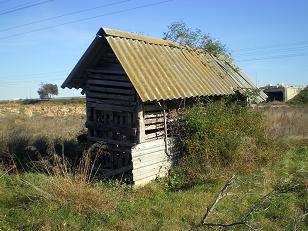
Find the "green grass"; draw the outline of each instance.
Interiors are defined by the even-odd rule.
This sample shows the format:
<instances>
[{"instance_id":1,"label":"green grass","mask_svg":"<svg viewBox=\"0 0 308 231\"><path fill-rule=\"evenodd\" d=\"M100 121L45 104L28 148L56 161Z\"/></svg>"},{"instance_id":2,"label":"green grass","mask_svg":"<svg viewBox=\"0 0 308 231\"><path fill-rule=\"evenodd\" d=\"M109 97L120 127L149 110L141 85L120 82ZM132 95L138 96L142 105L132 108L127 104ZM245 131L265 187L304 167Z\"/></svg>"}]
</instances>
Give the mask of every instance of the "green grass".
<instances>
[{"instance_id":1,"label":"green grass","mask_svg":"<svg viewBox=\"0 0 308 231\"><path fill-rule=\"evenodd\" d=\"M107 182L97 181L87 182L79 180L71 170L64 174L41 174L31 168L29 172L20 172L26 161L36 161L37 149L46 161L54 154L50 147L50 143L55 146L60 157L63 146L67 159L75 157L82 153L83 147L77 142L76 137L84 127L84 120L83 116L59 117L47 117L36 115L30 117L9 114L0 118L0 162L13 155L15 164L0 165L0 230L187 230L193 225L199 222L208 206L224 184L229 176L237 172L237 178L228 195L219 202L214 213L210 214L209 222L229 222L238 220L259 198L282 185L297 186L295 190L275 195L250 217L249 224L258 229L267 230L294 230L294 225L299 230L308 230L307 216L305 224L303 215L307 210L308 198L307 193L308 181L308 140L284 141L283 150L279 148L279 157L269 161L249 163L245 164L245 158L250 161L252 151L256 152L254 143L244 143L248 149L232 149L245 157L238 159L234 156L233 160L242 160L237 166L250 171L233 171L235 164L228 168L221 166L215 170L217 174L209 175L202 180L183 187L176 187L183 183L180 175L172 175L168 178L158 180L144 187L134 189L127 185L116 182ZM198 129L208 130L215 129L220 138L224 136L223 128L227 127L234 136L242 137L247 134L254 134L252 117L256 115L252 110L246 116L244 111L239 111L234 115L237 119L235 124L227 118L223 108L218 108L221 117L215 119L217 123L209 123ZM232 143L233 135L224 140L218 140L220 145ZM199 118L197 110L196 117L192 117L192 125L199 123L204 118ZM228 148L217 150L213 148L216 153L228 154ZM241 124L247 127L242 131L233 128ZM59 161L57 165L50 167L62 169L63 162ZM211 140L214 135L206 137L214 146L217 139ZM228 230L247 230L246 228L237 226ZM289 119L279 126L285 126L293 121ZM263 130L257 130L257 134L262 134ZM202 133L198 141L203 142ZM214 230L204 228L200 230ZM260 117L256 116L258 122ZM273 154L269 153L268 158ZM15 167L15 171L10 170Z\"/></svg>"},{"instance_id":2,"label":"green grass","mask_svg":"<svg viewBox=\"0 0 308 231\"><path fill-rule=\"evenodd\" d=\"M35 173L27 173L16 175L8 175L3 173L0 177L0 230L186 230L200 220L206 208L224 183L225 179L210 179L187 190L170 190L165 179L154 182L142 188L132 189L130 187L103 182L95 182L88 187L101 193L102 198L107 197L108 201L99 201L91 202L101 209L95 209L95 206L80 210L76 209L76 200L72 201L67 198L63 200L53 200L46 198L45 191L52 193L51 185L52 177ZM308 226L307 220L303 222L304 207L308 202L307 192L308 166L308 142L295 142L290 143L291 149L285 155L283 159L271 165L247 174L240 175L231 189L230 194L221 200L209 220L213 222L226 221L235 221L263 195L278 186L288 184L299 185L296 191L276 195L251 217L249 222L252 226L266 230L292 230L296 224L297 230L306 230ZM228 230L247 230L243 227L235 227ZM78 194L78 184L72 194ZM89 198L95 194L87 194ZM64 190L67 188L62 184Z\"/></svg>"}]
</instances>

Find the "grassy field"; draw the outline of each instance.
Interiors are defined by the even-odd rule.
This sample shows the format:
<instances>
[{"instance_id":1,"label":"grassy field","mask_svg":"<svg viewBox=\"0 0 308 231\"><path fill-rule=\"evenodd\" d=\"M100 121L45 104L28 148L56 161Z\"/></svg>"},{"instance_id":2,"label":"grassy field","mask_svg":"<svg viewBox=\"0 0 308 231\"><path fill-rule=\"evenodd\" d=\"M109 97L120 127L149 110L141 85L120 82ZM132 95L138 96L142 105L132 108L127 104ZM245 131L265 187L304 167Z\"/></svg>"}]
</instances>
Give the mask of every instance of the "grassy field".
<instances>
[{"instance_id":1,"label":"grassy field","mask_svg":"<svg viewBox=\"0 0 308 231\"><path fill-rule=\"evenodd\" d=\"M233 172L224 172L221 176L209 177L205 180L188 188L173 188L174 182L177 178L160 179L141 188L133 188L119 182L106 182L81 178L82 173L72 171L69 164L62 159L53 160L54 165L50 168L50 172L39 173L35 164L38 156L43 156L44 161L51 162L43 154L62 153L80 156L84 147L78 143L76 137L83 132L84 117L80 116L72 117L42 117L38 115L31 117L12 115L0 119L0 159L6 163L1 165L0 176L0 230L187 230L200 221L207 208ZM275 124L275 129L269 131L273 137L279 136L283 138L284 148L281 152L281 158L254 170L238 175L228 194L219 202L207 222L227 223L236 221L266 194L283 186L291 189L273 195L249 217L248 223L259 230L308 230L307 214L308 198L307 190L308 184L308 141L305 132L303 136L300 124L291 120L292 116L283 117L289 113L283 109L262 108L268 125ZM304 108L293 108L295 114L301 114L301 121L307 121L308 114L303 112ZM229 227L229 230L247 230L246 226ZM199 230L221 230L222 228L208 228L204 227ZM291 131L284 127L299 127ZM53 146L57 150L50 150ZM24 163L18 163L21 159Z\"/></svg>"},{"instance_id":2,"label":"grassy field","mask_svg":"<svg viewBox=\"0 0 308 231\"><path fill-rule=\"evenodd\" d=\"M265 122L270 134L276 137L285 138L301 139L308 138L308 106L300 106L296 105L294 106L290 106L284 104L280 105L266 106L257 109L262 112L265 117Z\"/></svg>"}]
</instances>

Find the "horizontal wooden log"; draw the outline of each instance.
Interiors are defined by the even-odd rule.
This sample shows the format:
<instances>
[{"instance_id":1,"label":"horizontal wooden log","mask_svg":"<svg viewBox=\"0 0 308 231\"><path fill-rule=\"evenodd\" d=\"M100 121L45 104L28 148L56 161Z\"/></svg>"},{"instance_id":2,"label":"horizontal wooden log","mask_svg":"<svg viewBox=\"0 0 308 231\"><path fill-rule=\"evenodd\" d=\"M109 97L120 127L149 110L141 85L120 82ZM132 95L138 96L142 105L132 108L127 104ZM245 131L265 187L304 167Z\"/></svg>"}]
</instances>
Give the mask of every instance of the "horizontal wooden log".
<instances>
[{"instance_id":1,"label":"horizontal wooden log","mask_svg":"<svg viewBox=\"0 0 308 231\"><path fill-rule=\"evenodd\" d=\"M135 146L132 150L132 158L141 158L143 156L149 155L153 155L153 153L157 153L163 151L165 151L165 148L163 143L162 145L153 147L146 149L144 148L140 149L136 149L136 148ZM149 142L144 142L147 143ZM138 145L140 145L139 143Z\"/></svg>"},{"instance_id":2,"label":"horizontal wooden log","mask_svg":"<svg viewBox=\"0 0 308 231\"><path fill-rule=\"evenodd\" d=\"M135 102L123 101L111 100L105 99L105 100L98 98L93 98L87 97L87 102L97 103L97 104L108 107L108 106L110 107L112 106L123 107L124 112L125 111L124 109L129 107L134 108L134 107L136 104Z\"/></svg>"},{"instance_id":3,"label":"horizontal wooden log","mask_svg":"<svg viewBox=\"0 0 308 231\"><path fill-rule=\"evenodd\" d=\"M154 124L146 125L145 128L146 132L148 130L160 130L164 129L164 124L160 123L158 124Z\"/></svg>"},{"instance_id":4,"label":"horizontal wooden log","mask_svg":"<svg viewBox=\"0 0 308 231\"><path fill-rule=\"evenodd\" d=\"M171 161L168 159L169 158L165 156L164 158L156 158L155 160L155 158L143 160L136 161L138 160L133 160L133 163L134 169L142 168L148 166L156 165L157 164L161 164L159 163L164 164L166 162Z\"/></svg>"},{"instance_id":5,"label":"horizontal wooden log","mask_svg":"<svg viewBox=\"0 0 308 231\"><path fill-rule=\"evenodd\" d=\"M137 145L133 147L132 151L138 151L146 149L154 148L155 147L159 147L163 145L164 145L164 139L162 139L160 140L148 142L144 142ZM169 137L168 140L170 139Z\"/></svg>"},{"instance_id":6,"label":"horizontal wooden log","mask_svg":"<svg viewBox=\"0 0 308 231\"><path fill-rule=\"evenodd\" d=\"M97 102L95 102L87 101L88 105L96 109L98 109L104 111L124 112L132 112L136 109L135 108L134 106L126 106L116 105L104 104Z\"/></svg>"},{"instance_id":7,"label":"horizontal wooden log","mask_svg":"<svg viewBox=\"0 0 308 231\"><path fill-rule=\"evenodd\" d=\"M97 92L89 91L87 93L87 97L92 98L99 98L115 100L124 101L129 101L133 102L135 101L135 97L133 96L124 95L112 94L106 94Z\"/></svg>"},{"instance_id":8,"label":"horizontal wooden log","mask_svg":"<svg viewBox=\"0 0 308 231\"><path fill-rule=\"evenodd\" d=\"M144 114L144 118L147 119L156 118L163 117L163 113L160 112L154 113L145 112Z\"/></svg>"},{"instance_id":9,"label":"horizontal wooden log","mask_svg":"<svg viewBox=\"0 0 308 231\"><path fill-rule=\"evenodd\" d=\"M150 161L155 160L158 162L164 160L162 159L170 158L166 155L165 150L161 150L145 155L134 156L136 155L134 153L132 156L132 161L137 163Z\"/></svg>"},{"instance_id":10,"label":"horizontal wooden log","mask_svg":"<svg viewBox=\"0 0 308 231\"><path fill-rule=\"evenodd\" d=\"M145 138L146 142L148 140L159 139L163 137L164 137L164 131L160 132L159 132L147 134L146 133Z\"/></svg>"},{"instance_id":11,"label":"horizontal wooden log","mask_svg":"<svg viewBox=\"0 0 308 231\"><path fill-rule=\"evenodd\" d=\"M128 75L113 75L105 74L95 73L89 72L88 77L88 79L108 80L117 81L130 82L130 81L127 76Z\"/></svg>"},{"instance_id":12,"label":"horizontal wooden log","mask_svg":"<svg viewBox=\"0 0 308 231\"><path fill-rule=\"evenodd\" d=\"M135 95L135 91L132 89L124 89L113 87L108 87L96 86L88 85L87 87L87 91L85 92L95 91L105 93L124 94L127 95Z\"/></svg>"},{"instance_id":13,"label":"horizontal wooden log","mask_svg":"<svg viewBox=\"0 0 308 231\"><path fill-rule=\"evenodd\" d=\"M116 81L103 80L89 79L88 82L89 84L104 85L104 86L123 87L131 88L134 86L131 83Z\"/></svg>"},{"instance_id":14,"label":"horizontal wooden log","mask_svg":"<svg viewBox=\"0 0 308 231\"><path fill-rule=\"evenodd\" d=\"M172 161L168 160L164 160L156 162L149 163L151 162L141 164L141 162L137 164L139 166L136 166L136 164L133 164L133 174L134 176L139 175L145 174L148 172L155 172L155 170L159 170L157 172L157 174L160 169L168 169L171 167Z\"/></svg>"},{"instance_id":15,"label":"horizontal wooden log","mask_svg":"<svg viewBox=\"0 0 308 231\"><path fill-rule=\"evenodd\" d=\"M128 125L120 125L110 124L100 123L92 121L87 121L86 123L86 127L91 128L95 127L102 128L111 128L117 130L115 129L124 130L130 130L136 132L134 131L138 128L134 128L127 124Z\"/></svg>"},{"instance_id":16,"label":"horizontal wooden log","mask_svg":"<svg viewBox=\"0 0 308 231\"><path fill-rule=\"evenodd\" d=\"M166 150L160 150L158 151L154 151L146 154L142 153L138 154L139 153L132 153L132 161L135 162L139 163L140 162L145 162L152 161L156 160L157 162L161 161L165 159L172 160L176 159L180 156L181 152L179 151L173 151L171 152L167 155L165 151ZM147 150L145 151L149 151L151 150Z\"/></svg>"},{"instance_id":17,"label":"horizontal wooden log","mask_svg":"<svg viewBox=\"0 0 308 231\"><path fill-rule=\"evenodd\" d=\"M164 118L163 117L159 117L157 118L145 119L144 122L145 120L145 125L153 124L158 123L164 123Z\"/></svg>"},{"instance_id":18,"label":"horizontal wooden log","mask_svg":"<svg viewBox=\"0 0 308 231\"><path fill-rule=\"evenodd\" d=\"M104 66L99 67L94 68L96 69L88 69L89 72L97 73L101 73L116 74L121 75L126 73L120 64L119 64L106 63L102 65Z\"/></svg>"}]
</instances>

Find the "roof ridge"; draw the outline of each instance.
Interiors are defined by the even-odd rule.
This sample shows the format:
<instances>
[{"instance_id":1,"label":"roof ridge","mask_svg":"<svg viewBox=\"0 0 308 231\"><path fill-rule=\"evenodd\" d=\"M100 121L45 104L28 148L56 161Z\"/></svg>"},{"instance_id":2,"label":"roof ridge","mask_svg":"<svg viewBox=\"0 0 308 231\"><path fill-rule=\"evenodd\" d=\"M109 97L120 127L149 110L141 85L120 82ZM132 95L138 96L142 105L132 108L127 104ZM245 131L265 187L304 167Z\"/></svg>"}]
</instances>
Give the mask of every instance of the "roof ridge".
<instances>
[{"instance_id":1,"label":"roof ridge","mask_svg":"<svg viewBox=\"0 0 308 231\"><path fill-rule=\"evenodd\" d=\"M130 32L126 32L114 29L106 28L100 28L100 29L97 34L98 36L102 36L109 37L107 36L115 37L119 37L123 38L136 40L140 41L144 41L144 42L157 45L161 45L165 46L174 47L181 49L193 50L193 48L168 40L163 39L159 39L142 35L140 34Z\"/></svg>"}]
</instances>

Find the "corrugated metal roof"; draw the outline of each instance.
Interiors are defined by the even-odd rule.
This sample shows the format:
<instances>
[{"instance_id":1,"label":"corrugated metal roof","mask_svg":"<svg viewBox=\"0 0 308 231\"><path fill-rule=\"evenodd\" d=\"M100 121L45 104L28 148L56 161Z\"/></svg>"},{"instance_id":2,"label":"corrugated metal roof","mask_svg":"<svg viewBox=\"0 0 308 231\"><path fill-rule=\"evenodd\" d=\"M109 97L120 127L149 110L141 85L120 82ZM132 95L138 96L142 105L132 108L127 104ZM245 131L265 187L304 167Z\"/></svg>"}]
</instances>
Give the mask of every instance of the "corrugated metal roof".
<instances>
[{"instance_id":1,"label":"corrugated metal roof","mask_svg":"<svg viewBox=\"0 0 308 231\"><path fill-rule=\"evenodd\" d=\"M139 95L142 101L164 100L199 96L206 95L225 95L234 93L233 86L223 72L215 71L211 65L211 61L209 57L201 59L197 51L164 40L150 39L137 35L133 35L112 30L105 30L107 40L120 62Z\"/></svg>"},{"instance_id":2,"label":"corrugated metal roof","mask_svg":"<svg viewBox=\"0 0 308 231\"><path fill-rule=\"evenodd\" d=\"M105 38L120 62L142 101L167 100L200 96L223 95L233 94L243 86L233 75L228 69L223 67L215 57L195 49L180 45L170 41L150 38L135 34L108 29L101 29L97 35L100 38ZM78 79L82 71L78 66L83 67L88 62L85 54L68 78L61 87L76 87L76 80L74 76ZM95 44L103 41L95 41L86 53L94 53L96 45ZM239 74L237 78L244 78Z\"/></svg>"},{"instance_id":3,"label":"corrugated metal roof","mask_svg":"<svg viewBox=\"0 0 308 231\"><path fill-rule=\"evenodd\" d=\"M256 88L255 84L251 81L249 77L233 64L229 61L228 62L222 59L218 59L214 57L213 57L220 66L224 69L225 69L228 74L236 84L238 87L239 92L243 94L246 94L246 91L250 89L256 89ZM265 101L267 98L267 96L261 89L255 100L258 103Z\"/></svg>"}]
</instances>

